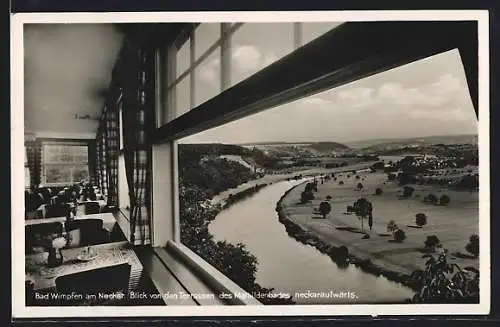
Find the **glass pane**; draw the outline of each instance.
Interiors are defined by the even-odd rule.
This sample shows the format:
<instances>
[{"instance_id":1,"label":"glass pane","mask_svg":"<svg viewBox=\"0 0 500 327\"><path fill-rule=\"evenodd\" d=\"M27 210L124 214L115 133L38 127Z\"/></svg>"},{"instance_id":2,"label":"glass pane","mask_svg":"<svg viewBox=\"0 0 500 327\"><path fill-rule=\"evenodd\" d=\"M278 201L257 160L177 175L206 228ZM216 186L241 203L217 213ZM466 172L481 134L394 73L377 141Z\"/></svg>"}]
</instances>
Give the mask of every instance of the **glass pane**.
<instances>
[{"instance_id":1,"label":"glass pane","mask_svg":"<svg viewBox=\"0 0 500 327\"><path fill-rule=\"evenodd\" d=\"M130 200L128 192L128 186L126 176L125 166L124 159L124 155L120 155L118 159L118 178L119 204L120 208L122 208L129 209L130 205Z\"/></svg>"},{"instance_id":2,"label":"glass pane","mask_svg":"<svg viewBox=\"0 0 500 327\"><path fill-rule=\"evenodd\" d=\"M176 113L175 117L178 117L185 113L191 109L190 104L190 76L188 75L181 80L175 87L176 91L175 98L176 96Z\"/></svg>"},{"instance_id":3,"label":"glass pane","mask_svg":"<svg viewBox=\"0 0 500 327\"><path fill-rule=\"evenodd\" d=\"M376 272L350 265L347 251L361 251L372 257L380 255L380 248L390 249L377 258L390 264L395 271L410 266L412 271L426 268L420 249L410 244L415 238L424 247L425 235L418 227L433 228L439 218L439 242L450 254L462 252L471 235L479 233L477 121L458 50L454 50L277 106L179 140L178 152L180 237L183 243L244 289L252 294L267 294L261 288L274 289L277 294L289 294L295 304L360 304L403 303L416 293L405 285L392 282ZM463 267L471 266L478 270L480 261L458 256L453 262ZM345 254L328 257L324 250L346 244ZM356 297L320 296L320 294L348 290ZM287 303L283 298L260 298L266 304ZM417 218L423 212L429 216L428 224ZM446 194L439 206L432 205ZM364 204L368 211L365 215L360 208ZM440 298L449 304L450 298Z\"/></svg>"},{"instance_id":4,"label":"glass pane","mask_svg":"<svg viewBox=\"0 0 500 327\"><path fill-rule=\"evenodd\" d=\"M28 188L30 187L30 171L28 167L25 167L25 187Z\"/></svg>"},{"instance_id":5,"label":"glass pane","mask_svg":"<svg viewBox=\"0 0 500 327\"><path fill-rule=\"evenodd\" d=\"M190 64L190 40L188 39L181 47L177 52L176 57L176 76L177 78L189 68Z\"/></svg>"},{"instance_id":6,"label":"glass pane","mask_svg":"<svg viewBox=\"0 0 500 327\"><path fill-rule=\"evenodd\" d=\"M294 46L293 29L293 23L245 23L232 35L231 42L231 86L236 84L269 65L293 51Z\"/></svg>"},{"instance_id":7,"label":"glass pane","mask_svg":"<svg viewBox=\"0 0 500 327\"><path fill-rule=\"evenodd\" d=\"M48 166L50 167L46 167L45 171L46 179L46 183L70 183L71 181L71 167L52 167Z\"/></svg>"},{"instance_id":8,"label":"glass pane","mask_svg":"<svg viewBox=\"0 0 500 327\"><path fill-rule=\"evenodd\" d=\"M302 45L306 44L324 34L332 29L337 27L344 22L306 22L302 24Z\"/></svg>"},{"instance_id":9,"label":"glass pane","mask_svg":"<svg viewBox=\"0 0 500 327\"><path fill-rule=\"evenodd\" d=\"M88 167L84 166L80 167L74 167L73 170L73 182L76 183L82 181L86 181L90 178L89 177Z\"/></svg>"},{"instance_id":10,"label":"glass pane","mask_svg":"<svg viewBox=\"0 0 500 327\"><path fill-rule=\"evenodd\" d=\"M220 93L221 86L220 57L220 46L215 51L208 56L195 70L195 106L197 106Z\"/></svg>"},{"instance_id":11,"label":"glass pane","mask_svg":"<svg viewBox=\"0 0 500 327\"><path fill-rule=\"evenodd\" d=\"M220 31L221 27L220 23L201 23L195 31L195 61L199 59L220 37Z\"/></svg>"},{"instance_id":12,"label":"glass pane","mask_svg":"<svg viewBox=\"0 0 500 327\"><path fill-rule=\"evenodd\" d=\"M124 144L123 135L123 115L122 108L122 104L120 101L119 108L119 143L120 141L119 148L120 150L123 149L123 142Z\"/></svg>"}]
</instances>

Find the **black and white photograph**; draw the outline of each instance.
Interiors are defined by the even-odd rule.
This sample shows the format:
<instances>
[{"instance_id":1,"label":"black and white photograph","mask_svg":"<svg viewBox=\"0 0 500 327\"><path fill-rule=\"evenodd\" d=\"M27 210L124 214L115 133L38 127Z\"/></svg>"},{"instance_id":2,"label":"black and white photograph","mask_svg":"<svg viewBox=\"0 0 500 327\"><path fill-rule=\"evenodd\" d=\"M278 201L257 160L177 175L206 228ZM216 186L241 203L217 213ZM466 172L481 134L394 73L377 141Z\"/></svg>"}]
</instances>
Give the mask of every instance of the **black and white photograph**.
<instances>
[{"instance_id":1,"label":"black and white photograph","mask_svg":"<svg viewBox=\"0 0 500 327\"><path fill-rule=\"evenodd\" d=\"M59 14L17 14L12 16L12 191L13 317L172 316L436 314L488 314L490 299L488 12L460 11L332 12L279 12Z\"/></svg>"}]
</instances>

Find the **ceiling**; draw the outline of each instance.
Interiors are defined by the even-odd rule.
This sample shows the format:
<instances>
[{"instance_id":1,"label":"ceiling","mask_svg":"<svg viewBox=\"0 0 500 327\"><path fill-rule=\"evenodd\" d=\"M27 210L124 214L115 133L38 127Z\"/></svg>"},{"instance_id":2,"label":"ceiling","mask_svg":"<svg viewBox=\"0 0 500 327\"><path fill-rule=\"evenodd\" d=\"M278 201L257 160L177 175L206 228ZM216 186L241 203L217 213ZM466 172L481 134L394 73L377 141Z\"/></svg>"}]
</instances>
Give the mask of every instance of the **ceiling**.
<instances>
[{"instance_id":1,"label":"ceiling","mask_svg":"<svg viewBox=\"0 0 500 327\"><path fill-rule=\"evenodd\" d=\"M25 25L24 38L24 114L25 132L46 135L61 135L70 136L95 135L98 125L98 120L105 100L104 95L110 84L112 70L122 43L123 36L113 24L31 24Z\"/></svg>"}]
</instances>

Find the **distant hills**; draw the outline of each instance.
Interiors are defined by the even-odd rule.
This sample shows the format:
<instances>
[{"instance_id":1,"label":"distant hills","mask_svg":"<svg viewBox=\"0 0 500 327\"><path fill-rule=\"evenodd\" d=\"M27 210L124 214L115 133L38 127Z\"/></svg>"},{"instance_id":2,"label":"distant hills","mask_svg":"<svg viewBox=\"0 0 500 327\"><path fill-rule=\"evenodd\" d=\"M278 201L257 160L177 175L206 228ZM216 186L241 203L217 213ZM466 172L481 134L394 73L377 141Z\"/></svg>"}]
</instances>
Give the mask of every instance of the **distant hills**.
<instances>
[{"instance_id":1,"label":"distant hills","mask_svg":"<svg viewBox=\"0 0 500 327\"><path fill-rule=\"evenodd\" d=\"M411 138L389 139L380 139L366 140L346 143L352 148L358 150L369 150L367 149L375 150L378 148L383 148L398 147L412 145L422 145L443 144L447 145L460 144L477 144L479 136L471 134L464 134L460 135L449 135L437 136L417 137Z\"/></svg>"}]
</instances>

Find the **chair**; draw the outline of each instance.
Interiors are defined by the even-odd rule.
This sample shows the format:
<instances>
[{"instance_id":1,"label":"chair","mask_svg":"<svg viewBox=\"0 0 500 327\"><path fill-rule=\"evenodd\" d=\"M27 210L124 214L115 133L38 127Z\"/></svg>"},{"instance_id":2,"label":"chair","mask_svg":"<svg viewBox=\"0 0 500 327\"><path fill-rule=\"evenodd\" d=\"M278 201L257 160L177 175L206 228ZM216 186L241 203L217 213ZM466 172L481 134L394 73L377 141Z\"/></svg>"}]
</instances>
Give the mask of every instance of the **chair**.
<instances>
[{"instance_id":1,"label":"chair","mask_svg":"<svg viewBox=\"0 0 500 327\"><path fill-rule=\"evenodd\" d=\"M40 188L39 191L40 194L42 194L44 203L47 204L51 203L50 202L50 196L51 198L50 190L46 188Z\"/></svg>"},{"instance_id":2,"label":"chair","mask_svg":"<svg viewBox=\"0 0 500 327\"><path fill-rule=\"evenodd\" d=\"M103 219L82 219L80 220L74 220L66 223L66 229L70 235L76 235L80 242L71 242L71 246L86 246L106 243L110 242L110 234L107 230L103 228Z\"/></svg>"},{"instance_id":3,"label":"chair","mask_svg":"<svg viewBox=\"0 0 500 327\"><path fill-rule=\"evenodd\" d=\"M85 210L85 214L95 214L100 213L100 206L98 202L90 201L84 203Z\"/></svg>"},{"instance_id":4,"label":"chair","mask_svg":"<svg viewBox=\"0 0 500 327\"><path fill-rule=\"evenodd\" d=\"M25 226L25 253L31 253L46 249L51 246L52 238L62 235L63 229L63 225L57 221L53 223L46 223L29 225Z\"/></svg>"},{"instance_id":5,"label":"chair","mask_svg":"<svg viewBox=\"0 0 500 327\"><path fill-rule=\"evenodd\" d=\"M67 204L63 203L57 203L55 204L47 205L46 208L46 218L62 217L66 217L69 213L70 212L70 208Z\"/></svg>"},{"instance_id":6,"label":"chair","mask_svg":"<svg viewBox=\"0 0 500 327\"><path fill-rule=\"evenodd\" d=\"M88 300L65 301L60 305L68 305L72 306L79 305L114 305L127 304L129 288L129 284L131 269L131 265L127 263L101 268L60 276L55 279L56 288L58 293L63 294L71 294L72 292L83 295L84 300L87 295L96 295L96 299ZM120 293L124 294L122 298L100 299L99 294L115 295Z\"/></svg>"}]
</instances>

